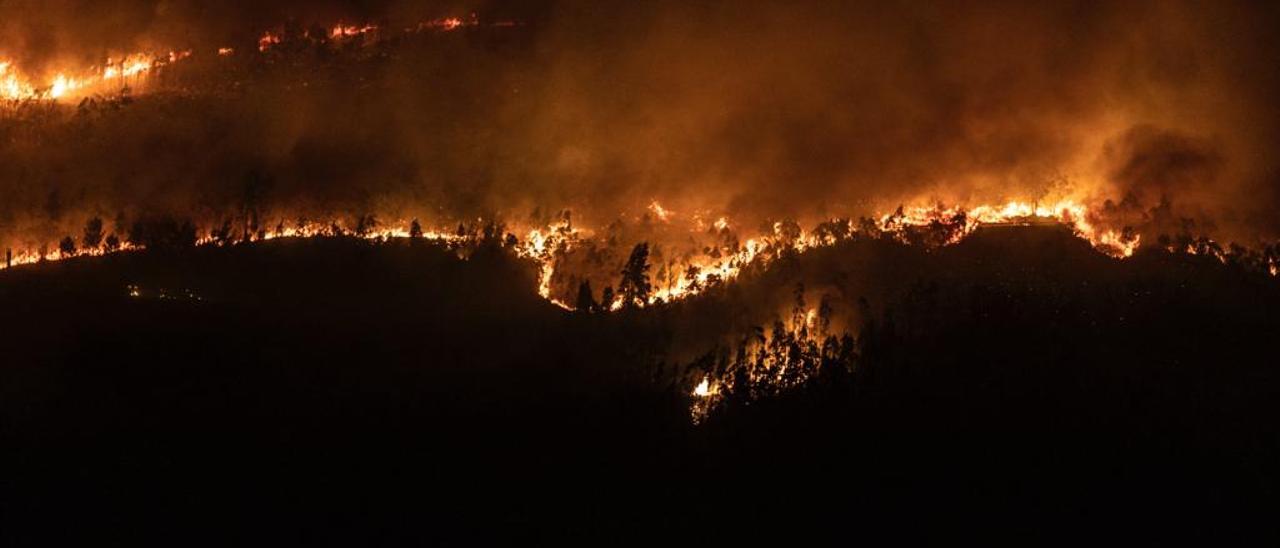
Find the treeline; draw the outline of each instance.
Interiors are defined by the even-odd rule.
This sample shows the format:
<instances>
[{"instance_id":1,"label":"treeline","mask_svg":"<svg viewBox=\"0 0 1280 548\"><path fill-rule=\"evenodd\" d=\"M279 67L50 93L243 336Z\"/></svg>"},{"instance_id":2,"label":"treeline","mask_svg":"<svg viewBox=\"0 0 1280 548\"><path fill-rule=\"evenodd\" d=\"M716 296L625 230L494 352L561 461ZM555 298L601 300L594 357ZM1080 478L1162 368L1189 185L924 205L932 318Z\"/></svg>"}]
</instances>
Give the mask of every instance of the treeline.
<instances>
[{"instance_id":1,"label":"treeline","mask_svg":"<svg viewBox=\"0 0 1280 548\"><path fill-rule=\"evenodd\" d=\"M223 246L254 242L290 234L305 237L350 237L366 239L388 238L375 214L356 215L354 225L349 229L339 222L315 223L304 218L289 227L282 220L270 228L261 223L257 214L251 214L233 221L229 218L205 231L199 230L192 220L163 215L141 217L130 222L125 221L123 216L116 218L116 231L107 231L103 220L99 217L90 218L79 236L67 235L59 241L57 250L62 257L118 251L124 248L171 250L188 248L203 244ZM456 229L447 235L436 234L435 237L476 244L491 244L508 247L516 246L520 241L514 234L506 231L506 225L500 221L486 221L478 223L460 223ZM427 238L419 221L414 218L407 231L407 237L412 239ZM296 229L291 234L287 228Z\"/></svg>"}]
</instances>

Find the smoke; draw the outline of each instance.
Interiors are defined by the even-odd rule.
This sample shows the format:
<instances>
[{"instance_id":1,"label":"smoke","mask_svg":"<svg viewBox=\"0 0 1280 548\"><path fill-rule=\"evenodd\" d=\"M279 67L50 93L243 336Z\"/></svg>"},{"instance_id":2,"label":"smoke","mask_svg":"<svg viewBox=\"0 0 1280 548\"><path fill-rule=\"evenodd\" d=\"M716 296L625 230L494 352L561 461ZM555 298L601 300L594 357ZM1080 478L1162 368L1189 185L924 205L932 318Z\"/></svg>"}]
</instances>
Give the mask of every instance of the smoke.
<instances>
[{"instance_id":1,"label":"smoke","mask_svg":"<svg viewBox=\"0 0 1280 548\"><path fill-rule=\"evenodd\" d=\"M571 207L577 218L601 227L656 200L685 219L726 215L745 227L771 219L812 220L885 211L904 201L938 200L953 203L1068 196L1099 203L1112 199L1117 223L1145 223L1158 216L1188 217L1241 241L1277 235L1280 165L1271 150L1279 135L1280 52L1274 34L1278 8L1243 2L1137 2L1104 6L1086 2L951 4L883 2L854 6L823 2L634 2L607 7L595 2L264 1L260 2L2 0L0 55L37 73L65 63L141 49L193 49L199 56L163 76L160 92L119 108L4 117L0 127L0 241L47 241L93 215L108 217L165 211L210 222L250 206L283 217L361 214L452 220L496 213L517 220ZM484 21L520 21L521 27L476 29L358 47L299 47L256 56L256 38L272 28L298 35L346 20L399 30L422 20L474 13ZM209 52L226 45L237 49L232 59L210 58Z\"/></svg>"}]
</instances>

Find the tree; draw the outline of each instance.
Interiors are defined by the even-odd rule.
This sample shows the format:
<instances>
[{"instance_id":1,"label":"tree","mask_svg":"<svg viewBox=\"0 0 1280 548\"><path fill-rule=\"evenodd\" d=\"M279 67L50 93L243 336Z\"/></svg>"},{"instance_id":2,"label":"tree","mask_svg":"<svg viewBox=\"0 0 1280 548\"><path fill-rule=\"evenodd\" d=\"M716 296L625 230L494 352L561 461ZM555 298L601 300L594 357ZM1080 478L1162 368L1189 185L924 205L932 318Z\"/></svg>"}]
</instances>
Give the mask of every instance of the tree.
<instances>
[{"instance_id":1,"label":"tree","mask_svg":"<svg viewBox=\"0 0 1280 548\"><path fill-rule=\"evenodd\" d=\"M371 236L374 232L379 224L376 216L372 214L358 216L358 219L356 231L356 235L363 238Z\"/></svg>"},{"instance_id":2,"label":"tree","mask_svg":"<svg viewBox=\"0 0 1280 548\"><path fill-rule=\"evenodd\" d=\"M501 246L503 242L503 236L506 228L503 223L493 220L488 220L482 228L482 243L486 245L492 245Z\"/></svg>"},{"instance_id":3,"label":"tree","mask_svg":"<svg viewBox=\"0 0 1280 548\"><path fill-rule=\"evenodd\" d=\"M190 220L179 221L169 216L136 219L129 230L128 239L132 244L152 249L180 249L194 246L197 241L196 228Z\"/></svg>"},{"instance_id":4,"label":"tree","mask_svg":"<svg viewBox=\"0 0 1280 548\"><path fill-rule=\"evenodd\" d=\"M598 305L595 301L589 280L585 280L580 284L575 309L583 313L592 313L597 311Z\"/></svg>"},{"instance_id":5,"label":"tree","mask_svg":"<svg viewBox=\"0 0 1280 548\"><path fill-rule=\"evenodd\" d=\"M222 225L211 230L211 238L218 246L224 246L230 243L232 239L232 220L229 218L224 221Z\"/></svg>"},{"instance_id":6,"label":"tree","mask_svg":"<svg viewBox=\"0 0 1280 548\"><path fill-rule=\"evenodd\" d=\"M95 249L99 248L103 240L104 235L103 230L103 223L102 218L94 217L86 224L82 241L84 249Z\"/></svg>"},{"instance_id":7,"label":"tree","mask_svg":"<svg viewBox=\"0 0 1280 548\"><path fill-rule=\"evenodd\" d=\"M649 247L647 242L641 242L634 247L627 262L621 272L622 276L619 286L619 292L622 296L624 306L642 306L648 303L651 287L648 273L650 266L648 262Z\"/></svg>"},{"instance_id":8,"label":"tree","mask_svg":"<svg viewBox=\"0 0 1280 548\"><path fill-rule=\"evenodd\" d=\"M104 243L106 251L110 252L119 249L121 243L119 238L113 233L106 237Z\"/></svg>"},{"instance_id":9,"label":"tree","mask_svg":"<svg viewBox=\"0 0 1280 548\"><path fill-rule=\"evenodd\" d=\"M409 237L413 239L418 239L423 236L423 232L419 222L416 218L412 220L409 231Z\"/></svg>"},{"instance_id":10,"label":"tree","mask_svg":"<svg viewBox=\"0 0 1280 548\"><path fill-rule=\"evenodd\" d=\"M76 249L76 245L74 240L71 236L67 236L61 240L59 244L59 248L60 254L64 257L74 256Z\"/></svg>"},{"instance_id":11,"label":"tree","mask_svg":"<svg viewBox=\"0 0 1280 548\"><path fill-rule=\"evenodd\" d=\"M600 310L605 311L610 310L614 301L615 297L613 288L610 286L606 286L602 293L602 298L599 304Z\"/></svg>"}]
</instances>

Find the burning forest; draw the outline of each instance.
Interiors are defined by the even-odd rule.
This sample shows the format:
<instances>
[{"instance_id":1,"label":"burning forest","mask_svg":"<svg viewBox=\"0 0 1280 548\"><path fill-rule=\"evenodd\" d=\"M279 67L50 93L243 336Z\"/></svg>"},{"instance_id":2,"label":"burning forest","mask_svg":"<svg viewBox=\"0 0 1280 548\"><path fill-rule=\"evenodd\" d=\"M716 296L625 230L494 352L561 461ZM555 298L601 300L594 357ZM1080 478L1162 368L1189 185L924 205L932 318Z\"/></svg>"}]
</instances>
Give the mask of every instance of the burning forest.
<instances>
[{"instance_id":1,"label":"burning forest","mask_svg":"<svg viewBox=\"0 0 1280 548\"><path fill-rule=\"evenodd\" d=\"M911 514L935 523L955 507L1010 516L1021 536L1042 541L1085 507L1113 517L1136 505L1158 515L1223 513L1253 526L1276 491L1274 397L1280 382L1270 337L1280 325L1280 74L1277 8L1244 2L1024 3L637 2L614 7L574 1L269 0L252 4L164 0L0 0L0 424L16 494L0 501L38 522L87 513L65 501L85 483L91 508L115 505L113 481L136 483L147 493L124 504L148 512L167 496L187 515L224 516L246 496L244 480L284 484L248 506L250 515L288 515L267 525L250 516L243 540L265 526L289 537L337 499L378 500L359 525L423 541L404 526L417 520L446 532L434 539L613 538L647 520L684 539L756 521L829 535L851 515L874 516L898 539ZM383 457L390 475L442 494L424 511L404 489L372 489L334 463L374 469ZM192 481L200 501L173 494L172 482ZM820 507L826 481L847 504ZM561 506L550 493L563 488L579 499ZM18 532L17 545L49 539ZM196 468L227 469L197 481ZM104 517L98 531L130 520Z\"/></svg>"}]
</instances>

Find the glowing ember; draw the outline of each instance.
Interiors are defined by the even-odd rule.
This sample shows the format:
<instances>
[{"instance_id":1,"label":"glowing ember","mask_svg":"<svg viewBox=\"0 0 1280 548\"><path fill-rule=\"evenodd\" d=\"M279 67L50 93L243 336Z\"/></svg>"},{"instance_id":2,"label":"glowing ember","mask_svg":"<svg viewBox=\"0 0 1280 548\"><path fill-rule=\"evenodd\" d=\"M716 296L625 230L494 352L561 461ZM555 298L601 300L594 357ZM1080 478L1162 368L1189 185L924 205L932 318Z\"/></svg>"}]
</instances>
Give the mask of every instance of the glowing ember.
<instances>
[{"instance_id":1,"label":"glowing ember","mask_svg":"<svg viewBox=\"0 0 1280 548\"><path fill-rule=\"evenodd\" d=\"M717 387L711 384L709 377L704 377L701 382L697 385L693 391L692 395L702 398L710 397L718 393Z\"/></svg>"},{"instance_id":2,"label":"glowing ember","mask_svg":"<svg viewBox=\"0 0 1280 548\"><path fill-rule=\"evenodd\" d=\"M330 37L334 39L348 38L358 36L378 31L378 27L373 25L368 25L362 26L338 24L333 27L330 32Z\"/></svg>"},{"instance_id":3,"label":"glowing ember","mask_svg":"<svg viewBox=\"0 0 1280 548\"><path fill-rule=\"evenodd\" d=\"M674 212L665 208L655 200L649 204L648 209L655 217L661 221L666 222L674 215Z\"/></svg>"},{"instance_id":4,"label":"glowing ember","mask_svg":"<svg viewBox=\"0 0 1280 548\"><path fill-rule=\"evenodd\" d=\"M265 52L281 42L281 38L279 34L270 32L266 32L258 39L258 48L259 52Z\"/></svg>"}]
</instances>

